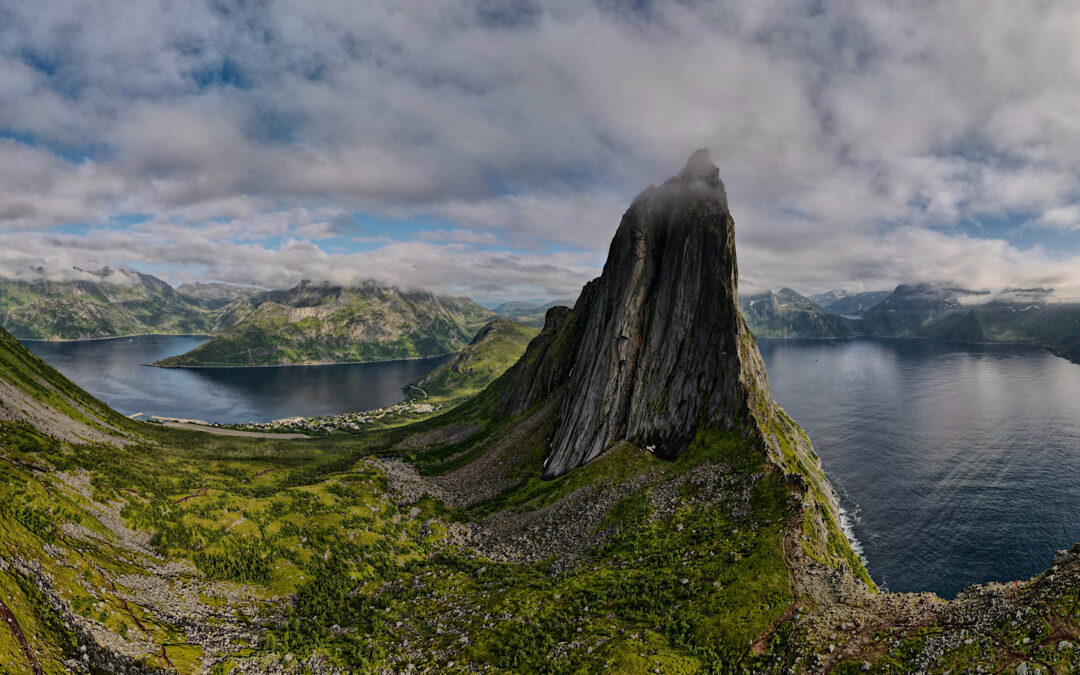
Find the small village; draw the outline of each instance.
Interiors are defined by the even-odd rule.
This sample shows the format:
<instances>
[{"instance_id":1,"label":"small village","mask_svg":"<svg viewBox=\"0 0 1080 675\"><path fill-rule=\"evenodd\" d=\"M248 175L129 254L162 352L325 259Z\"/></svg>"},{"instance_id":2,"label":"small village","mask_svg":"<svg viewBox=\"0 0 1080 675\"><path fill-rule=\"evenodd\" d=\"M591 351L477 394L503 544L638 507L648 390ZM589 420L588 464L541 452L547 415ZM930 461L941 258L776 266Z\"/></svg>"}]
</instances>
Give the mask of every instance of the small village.
<instances>
[{"instance_id":1,"label":"small village","mask_svg":"<svg viewBox=\"0 0 1080 675\"><path fill-rule=\"evenodd\" d=\"M395 417L407 414L423 415L439 411L443 405L422 400L406 400L395 404L372 410L317 417L289 417L262 423L222 424L210 424L209 426L246 431L321 434L333 432L359 432L367 425L381 421L386 422Z\"/></svg>"}]
</instances>

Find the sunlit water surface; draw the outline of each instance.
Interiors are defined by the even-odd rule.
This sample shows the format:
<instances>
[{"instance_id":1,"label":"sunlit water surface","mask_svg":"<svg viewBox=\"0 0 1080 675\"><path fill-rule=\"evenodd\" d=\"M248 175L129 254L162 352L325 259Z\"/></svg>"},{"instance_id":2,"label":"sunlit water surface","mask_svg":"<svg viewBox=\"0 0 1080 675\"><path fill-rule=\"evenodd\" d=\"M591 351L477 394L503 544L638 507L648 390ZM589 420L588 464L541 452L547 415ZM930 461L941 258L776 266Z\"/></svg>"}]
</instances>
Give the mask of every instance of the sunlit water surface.
<instances>
[{"instance_id":1,"label":"sunlit water surface","mask_svg":"<svg viewBox=\"0 0 1080 675\"><path fill-rule=\"evenodd\" d=\"M921 340L857 339L843 341L759 340L776 400L808 431L845 508L850 512L852 529L875 581L893 591L931 590L950 597L970 583L1022 579L1046 569L1055 551L1080 539L1080 367L1046 352L1022 347L948 344Z\"/></svg>"}]
</instances>

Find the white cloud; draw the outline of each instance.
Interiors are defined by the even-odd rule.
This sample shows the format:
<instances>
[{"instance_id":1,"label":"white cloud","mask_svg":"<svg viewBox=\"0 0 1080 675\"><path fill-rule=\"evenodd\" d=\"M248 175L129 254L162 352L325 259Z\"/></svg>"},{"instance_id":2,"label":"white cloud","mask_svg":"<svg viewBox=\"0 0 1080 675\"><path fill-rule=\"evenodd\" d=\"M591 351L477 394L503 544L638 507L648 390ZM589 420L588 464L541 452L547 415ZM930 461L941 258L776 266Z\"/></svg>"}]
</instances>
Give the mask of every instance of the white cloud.
<instances>
[{"instance_id":1,"label":"white cloud","mask_svg":"<svg viewBox=\"0 0 1080 675\"><path fill-rule=\"evenodd\" d=\"M558 0L538 7L507 3L498 16L480 0L256 3L175 3L162 0L0 0L0 137L0 187L0 264L9 274L33 263L55 268L121 263L163 265L179 278L202 274L240 283L281 284L302 276L339 279L385 275L385 281L479 293L506 284L568 293L596 272L622 212L639 189L673 174L693 148L710 146L727 186L738 229L741 269L746 287L790 285L808 292L841 285L872 289L918 278L946 278L972 286L1077 285L1076 251L1022 249L1005 239L979 239L950 226L990 218L1027 223L1026 231L1074 229L1080 220L1080 42L1080 6L1067 2L962 1L919 6L881 2L650 3L635 9ZM354 232L347 217L356 211L387 217L381 231ZM324 248L317 242L342 238L384 245L358 254ZM403 244L394 222L438 220ZM86 235L52 235L46 227L85 222L95 227ZM145 224L119 229L109 218L133 212L152 216Z\"/></svg>"}]
</instances>

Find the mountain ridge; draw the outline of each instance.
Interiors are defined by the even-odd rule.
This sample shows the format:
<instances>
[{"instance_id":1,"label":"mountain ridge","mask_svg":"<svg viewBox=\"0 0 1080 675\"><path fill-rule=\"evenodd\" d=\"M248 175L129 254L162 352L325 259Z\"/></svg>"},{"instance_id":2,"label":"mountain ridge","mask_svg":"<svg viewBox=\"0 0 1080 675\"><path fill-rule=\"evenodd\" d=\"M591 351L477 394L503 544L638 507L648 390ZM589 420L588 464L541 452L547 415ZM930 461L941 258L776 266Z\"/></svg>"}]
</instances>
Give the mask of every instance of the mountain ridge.
<instances>
[{"instance_id":1,"label":"mountain ridge","mask_svg":"<svg viewBox=\"0 0 1080 675\"><path fill-rule=\"evenodd\" d=\"M769 291L740 299L740 309L755 336L773 338L802 337L821 338L850 337L860 333L859 324L851 319L827 312L816 302L786 287L777 292Z\"/></svg>"},{"instance_id":2,"label":"mountain ridge","mask_svg":"<svg viewBox=\"0 0 1080 675\"><path fill-rule=\"evenodd\" d=\"M222 308L220 331L208 342L184 354L164 359L154 364L161 367L222 367L367 362L440 356L461 350L494 314L466 298L440 296L424 291L406 291L373 283L351 287L304 281L291 289L266 292L230 303Z\"/></svg>"},{"instance_id":3,"label":"mountain ridge","mask_svg":"<svg viewBox=\"0 0 1080 675\"><path fill-rule=\"evenodd\" d=\"M196 300L180 293L163 281L149 274L123 273L123 280L111 280L122 273L110 270L101 272L96 280L88 279L72 281L24 280L0 279L0 323L19 339L85 339L137 334L209 334L217 318L215 311Z\"/></svg>"}]
</instances>

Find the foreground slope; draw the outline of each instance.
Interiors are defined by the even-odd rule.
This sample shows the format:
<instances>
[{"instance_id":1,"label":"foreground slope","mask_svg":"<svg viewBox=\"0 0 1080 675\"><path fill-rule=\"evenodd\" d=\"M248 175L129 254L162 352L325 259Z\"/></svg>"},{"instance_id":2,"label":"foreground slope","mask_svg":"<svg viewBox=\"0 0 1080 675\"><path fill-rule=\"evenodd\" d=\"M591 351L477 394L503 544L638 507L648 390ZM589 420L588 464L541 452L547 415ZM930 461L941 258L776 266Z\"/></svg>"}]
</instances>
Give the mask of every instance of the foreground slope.
<instances>
[{"instance_id":1,"label":"foreground slope","mask_svg":"<svg viewBox=\"0 0 1080 675\"><path fill-rule=\"evenodd\" d=\"M805 433L771 401L753 338L738 319L734 284L711 298L650 282L635 309L584 298L572 309L554 307L521 360L484 391L452 411L422 424L355 437L298 441L213 437L124 420L80 392L11 339L0 341L4 380L26 395L4 409L18 410L27 396L74 420L86 409L121 433L113 439L58 438L39 418L0 422L0 617L0 660L5 672L353 673L358 672L718 673L867 672L1067 672L1078 663L1078 561L1067 553L1050 572L1026 583L977 589L948 604L934 597L876 593L837 525L835 505ZM702 366L685 362L679 370L726 393L712 409L713 391L689 392L670 403L640 396L655 389L632 377L627 400L575 424L564 416L581 394L569 387L583 359L624 347L622 327L637 331L657 311L657 288L726 313L733 323L719 327L737 350ZM689 262L678 278L698 288L706 268L735 279L732 222L706 156L690 164L691 184L703 174L710 189L691 193L692 211L632 209L625 218L636 261L614 261L592 288L618 295L613 278L634 289L651 274L647 261L691 234L728 245L700 247L723 258ZM665 354L628 349L582 379L592 388L632 373L664 373L669 353L691 355L699 341L690 324L673 323L663 343L640 340ZM570 468L545 481L543 465L561 449L559 428L574 429L588 450L599 429L614 429L600 453L573 452ZM679 400L703 402L698 418L684 417ZM654 408L640 428L638 401Z\"/></svg>"},{"instance_id":2,"label":"foreground slope","mask_svg":"<svg viewBox=\"0 0 1080 675\"><path fill-rule=\"evenodd\" d=\"M358 287L347 287L303 282L289 291L270 292L228 305L223 310L222 322L229 326L208 342L187 353L162 360L155 365L172 367L283 365L379 361L436 356L459 351L494 314L466 298L445 297L423 292L406 292L390 287L371 284Z\"/></svg>"}]
</instances>

